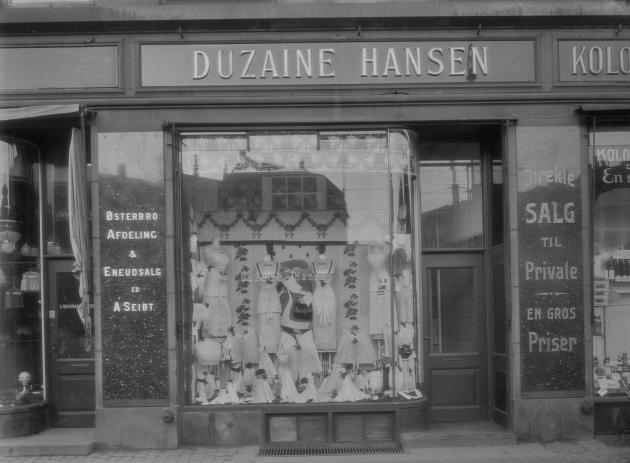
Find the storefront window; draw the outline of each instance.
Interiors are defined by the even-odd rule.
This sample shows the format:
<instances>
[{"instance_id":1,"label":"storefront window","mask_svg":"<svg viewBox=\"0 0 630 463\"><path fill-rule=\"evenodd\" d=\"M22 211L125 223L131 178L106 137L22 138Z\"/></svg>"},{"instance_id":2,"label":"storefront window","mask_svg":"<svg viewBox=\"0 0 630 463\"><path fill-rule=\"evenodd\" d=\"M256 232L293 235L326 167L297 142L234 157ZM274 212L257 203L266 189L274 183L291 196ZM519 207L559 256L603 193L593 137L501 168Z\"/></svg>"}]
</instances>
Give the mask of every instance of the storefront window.
<instances>
[{"instance_id":1,"label":"storefront window","mask_svg":"<svg viewBox=\"0 0 630 463\"><path fill-rule=\"evenodd\" d=\"M39 225L39 152L34 145L15 139L2 138L0 144L0 334L0 408L18 407L40 402L44 399L43 389L44 377L42 359L42 344L41 279Z\"/></svg>"},{"instance_id":2,"label":"storefront window","mask_svg":"<svg viewBox=\"0 0 630 463\"><path fill-rule=\"evenodd\" d=\"M594 185L593 192L594 301L593 338L594 394L603 397L627 396L630 390L630 363L628 359L630 348L630 218L628 212L630 208L630 128L604 127L590 133Z\"/></svg>"},{"instance_id":3,"label":"storefront window","mask_svg":"<svg viewBox=\"0 0 630 463\"><path fill-rule=\"evenodd\" d=\"M413 221L412 144L407 131L309 131L281 132L225 132L183 133L181 137L181 200L184 279L183 312L185 330L186 388L189 404L354 402L364 400L417 399L416 315L413 256Z\"/></svg>"}]
</instances>

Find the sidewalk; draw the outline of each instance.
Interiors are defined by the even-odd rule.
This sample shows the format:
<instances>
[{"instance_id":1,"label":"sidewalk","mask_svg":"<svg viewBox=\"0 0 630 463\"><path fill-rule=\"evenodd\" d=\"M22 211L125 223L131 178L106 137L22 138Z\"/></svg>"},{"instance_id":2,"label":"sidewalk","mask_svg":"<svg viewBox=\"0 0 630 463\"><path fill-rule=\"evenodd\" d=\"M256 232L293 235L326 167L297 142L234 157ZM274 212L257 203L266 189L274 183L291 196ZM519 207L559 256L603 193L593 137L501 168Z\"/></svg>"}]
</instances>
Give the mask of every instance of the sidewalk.
<instances>
[{"instance_id":1,"label":"sidewalk","mask_svg":"<svg viewBox=\"0 0 630 463\"><path fill-rule=\"evenodd\" d=\"M485 463L630 463L630 436L618 437L612 436L604 439L566 442L538 443L527 443L504 446L446 447L411 449L399 454L371 455L264 457L257 456L258 447L254 446L231 448L201 447L187 447L170 450L110 451L96 450L88 455L74 456L0 457L2 463L161 463L271 463L282 462L309 463L349 462L360 463L460 463L464 462Z\"/></svg>"}]
</instances>

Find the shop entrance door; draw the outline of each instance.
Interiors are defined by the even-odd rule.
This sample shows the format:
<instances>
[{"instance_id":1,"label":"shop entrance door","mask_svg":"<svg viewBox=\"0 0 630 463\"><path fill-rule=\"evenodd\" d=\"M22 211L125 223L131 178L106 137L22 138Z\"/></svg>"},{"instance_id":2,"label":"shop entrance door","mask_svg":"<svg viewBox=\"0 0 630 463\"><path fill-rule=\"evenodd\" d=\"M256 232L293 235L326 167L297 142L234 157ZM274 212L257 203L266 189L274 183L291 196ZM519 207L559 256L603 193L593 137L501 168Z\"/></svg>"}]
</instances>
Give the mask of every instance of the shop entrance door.
<instances>
[{"instance_id":1,"label":"shop entrance door","mask_svg":"<svg viewBox=\"0 0 630 463\"><path fill-rule=\"evenodd\" d=\"M429 420L434 422L443 421L462 421L483 420L487 418L487 369L486 352L483 255L475 253L447 254L424 254L423 259L423 269L425 304L425 330L424 334L426 358L425 382L429 399Z\"/></svg>"},{"instance_id":2,"label":"shop entrance door","mask_svg":"<svg viewBox=\"0 0 630 463\"><path fill-rule=\"evenodd\" d=\"M51 384L50 398L52 427L93 427L95 417L94 351L86 342L85 325L78 310L80 300L79 293L79 280L72 270L73 260L49 260L48 265L48 287L49 301L48 305L50 374Z\"/></svg>"}]
</instances>

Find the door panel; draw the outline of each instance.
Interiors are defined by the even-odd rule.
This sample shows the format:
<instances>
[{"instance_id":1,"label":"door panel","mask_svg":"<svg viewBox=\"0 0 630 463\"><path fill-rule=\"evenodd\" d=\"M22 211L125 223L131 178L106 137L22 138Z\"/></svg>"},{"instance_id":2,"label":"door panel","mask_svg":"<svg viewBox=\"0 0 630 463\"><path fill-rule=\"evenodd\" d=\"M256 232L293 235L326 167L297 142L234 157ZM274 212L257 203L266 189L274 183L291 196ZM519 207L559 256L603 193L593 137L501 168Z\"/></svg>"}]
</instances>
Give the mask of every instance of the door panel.
<instances>
[{"instance_id":1,"label":"door panel","mask_svg":"<svg viewBox=\"0 0 630 463\"><path fill-rule=\"evenodd\" d=\"M71 260L52 260L48 262L49 278L49 344L51 367L51 416L53 427L94 427L95 392L94 373L94 354L86 340L85 326L77 309L80 302L79 291L79 282L73 271Z\"/></svg>"},{"instance_id":2,"label":"door panel","mask_svg":"<svg viewBox=\"0 0 630 463\"><path fill-rule=\"evenodd\" d=\"M429 400L429 420L434 421L460 421L485 419L487 415L487 381L485 335L485 309L483 289L482 255L463 254L428 254L423 257L423 274L425 278L425 318L425 338L427 355L426 372Z\"/></svg>"},{"instance_id":3,"label":"door panel","mask_svg":"<svg viewBox=\"0 0 630 463\"><path fill-rule=\"evenodd\" d=\"M509 415L508 396L508 361L507 350L509 329L508 331L509 321L508 308L506 303L505 268L503 261L503 246L494 249L490 254L491 263L490 272L491 279L490 283L492 295L491 307L492 313L492 331L490 364L491 378L491 392L490 396L491 404L492 419L500 425L507 427Z\"/></svg>"}]
</instances>

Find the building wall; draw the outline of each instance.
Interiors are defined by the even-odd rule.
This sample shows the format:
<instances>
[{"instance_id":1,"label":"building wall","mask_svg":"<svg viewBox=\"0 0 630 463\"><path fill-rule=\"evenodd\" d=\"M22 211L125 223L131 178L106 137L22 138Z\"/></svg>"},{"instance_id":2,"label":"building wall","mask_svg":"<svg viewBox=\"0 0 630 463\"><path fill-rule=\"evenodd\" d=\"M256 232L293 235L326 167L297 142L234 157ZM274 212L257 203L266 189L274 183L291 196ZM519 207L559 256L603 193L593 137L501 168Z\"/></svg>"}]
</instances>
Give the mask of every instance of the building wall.
<instances>
[{"instance_id":1,"label":"building wall","mask_svg":"<svg viewBox=\"0 0 630 463\"><path fill-rule=\"evenodd\" d=\"M265 2L216 3L211 6L168 1L164 6L149 0L135 3L97 2L94 7L58 8L0 8L0 19L5 26L3 59L13 59L11 47L33 58L21 68L4 69L4 78L14 83L1 90L0 105L7 107L75 102L85 104L97 113L91 123L94 172L98 172L98 135L107 133L164 132L164 165L166 270L168 395L160 404L105 406L103 398L103 348L100 330L96 333L97 397L97 439L103 446L168 447L177 445L190 423L178 424L180 376L175 254L176 225L173 219L173 179L169 124L225 128L252 126L387 125L418 126L426 122L468 123L506 121L509 204L509 240L511 267L511 427L521 439L548 440L569 437L582 427L592 427L592 417L581 413L582 401L590 399L590 300L588 186L583 122L575 111L580 104L630 104L630 87L623 66L588 61L589 52L602 61L629 44L628 31L615 28L630 12L626 2L557 2L553 5L525 4L516 12L508 2L419 2L374 2L350 5L343 2L285 2L281 7ZM461 42L523 40L534 43L533 81L478 84L474 82L403 83L392 81L362 85L238 87L141 87L141 44L269 43L280 42L376 44L415 41L457 40ZM523 260L520 245L525 236L519 202L524 167L538 156L549 170L555 166L547 163L550 157L562 163L570 159L572 170L580 177L574 200L582 215L573 229L579 237L575 245L581 290L572 292L582 316L580 364L584 377L572 380L572 389L529 387L524 367L531 360L523 351ZM248 420L248 413L238 417L229 412L217 414L214 423L219 423L220 443L241 442L239 437L225 430ZM63 59L79 56L90 70L90 75L63 74ZM49 66L63 75L54 89L46 88L47 74L33 75ZM99 274L99 221L94 213L95 276ZM571 50L583 57L572 63L585 73L566 74ZM197 19L232 21L214 32ZM314 26L305 32L294 25L295 18L310 18ZM92 179L94 210L98 212L98 177ZM100 279L95 280L97 321L100 314ZM391 28L384 29L375 23L384 17ZM204 415L199 417L209 434L213 432ZM249 427L247 435L256 441L259 432ZM32 36L30 23L38 23L39 32ZM513 25L513 29L492 27L497 23ZM167 410L175 414L176 422L168 422ZM89 22L99 21L107 34ZM19 80L20 73L30 76L27 83ZM541 147L532 143L542 139L549 141ZM425 28L431 22L445 28ZM250 28L256 24L262 27L255 32ZM148 23L159 32L150 33ZM47 61L61 56L62 62ZM106 77L94 70L106 71Z\"/></svg>"}]
</instances>

